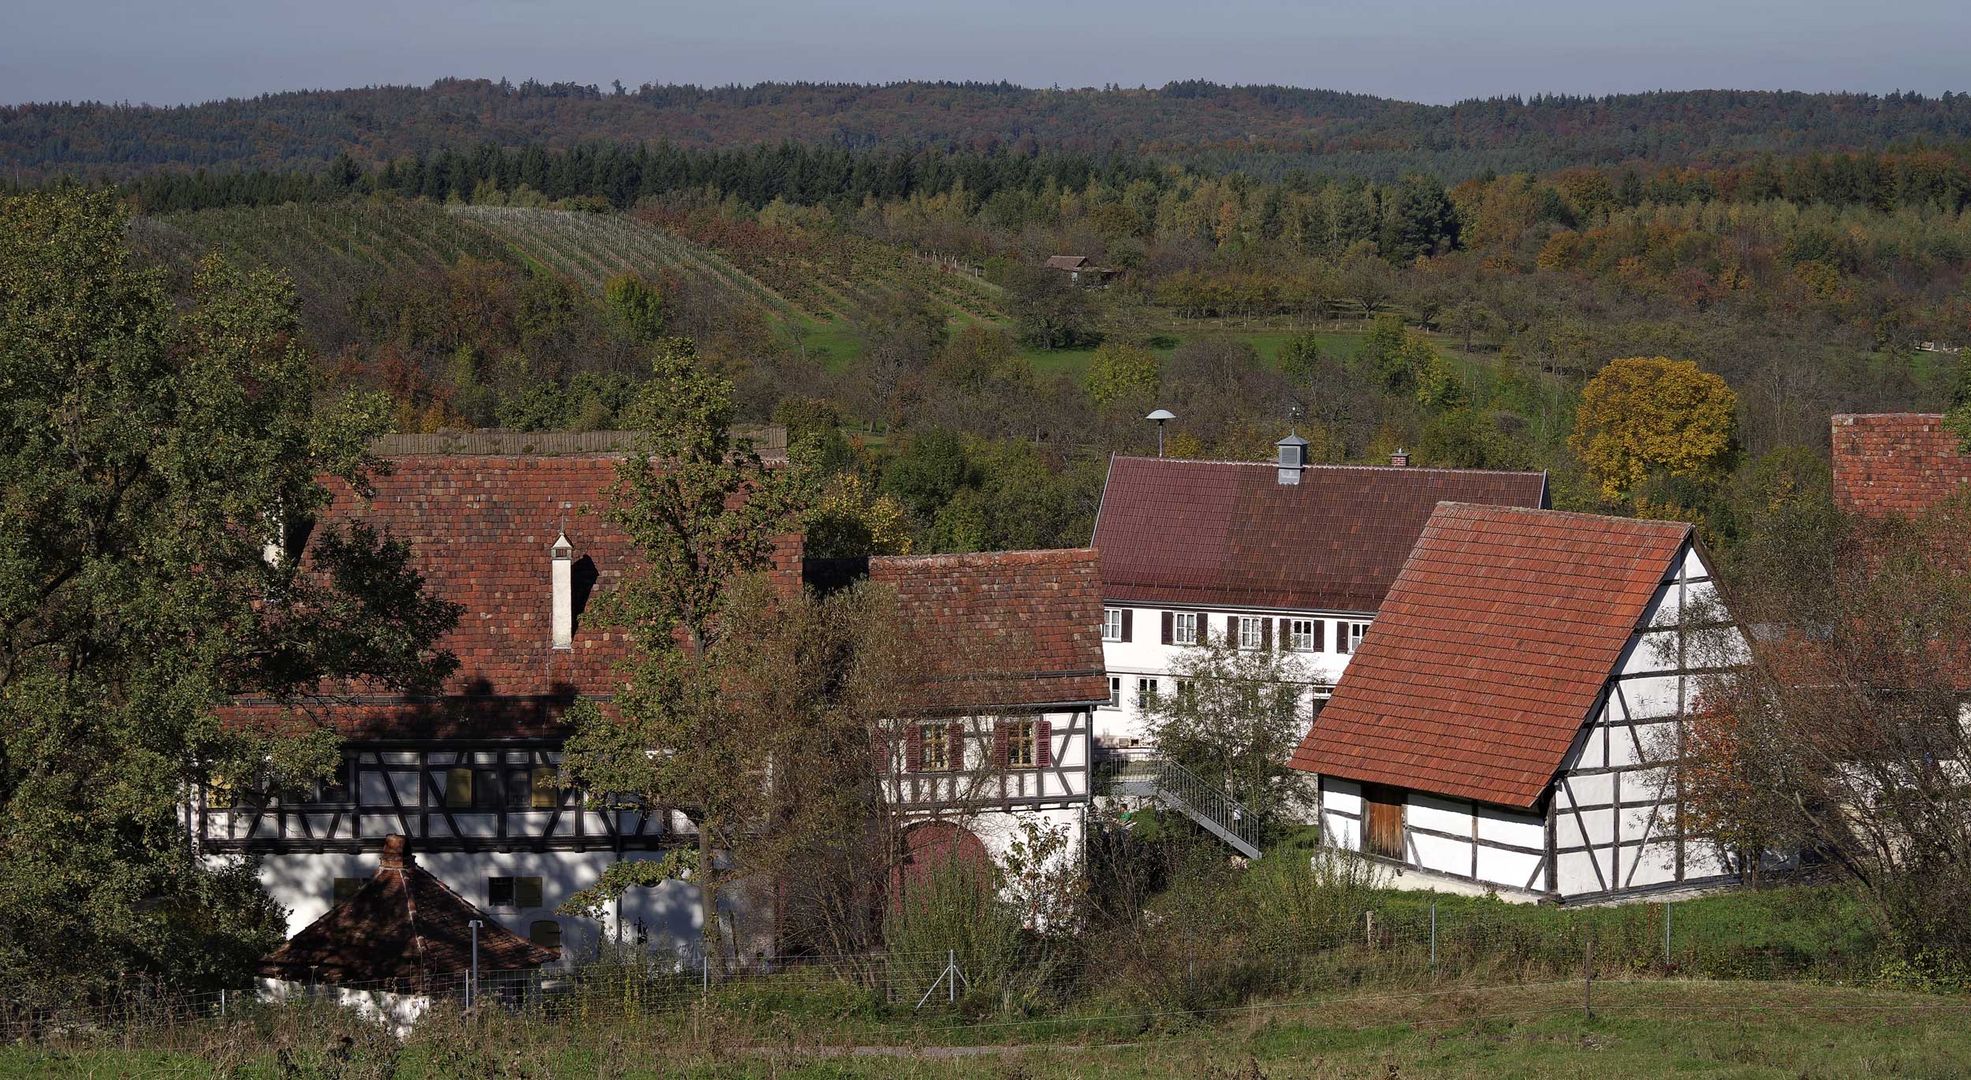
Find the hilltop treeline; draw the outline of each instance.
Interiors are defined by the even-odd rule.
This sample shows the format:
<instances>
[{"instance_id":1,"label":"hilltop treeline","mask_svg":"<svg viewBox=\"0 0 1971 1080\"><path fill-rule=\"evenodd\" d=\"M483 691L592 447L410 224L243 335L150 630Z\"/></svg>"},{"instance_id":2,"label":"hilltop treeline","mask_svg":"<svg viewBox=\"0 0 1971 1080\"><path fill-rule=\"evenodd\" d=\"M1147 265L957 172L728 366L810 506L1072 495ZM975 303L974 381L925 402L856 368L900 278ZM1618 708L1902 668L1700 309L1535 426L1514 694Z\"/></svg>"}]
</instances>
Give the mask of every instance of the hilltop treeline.
<instances>
[{"instance_id":1,"label":"hilltop treeline","mask_svg":"<svg viewBox=\"0 0 1971 1080\"><path fill-rule=\"evenodd\" d=\"M1315 89L1177 82L1155 89L1033 89L1002 83L926 82L871 85L776 83L713 89L652 84L637 88L446 79L424 88L402 86L283 93L179 107L47 102L0 108L0 155L23 181L63 175L124 179L155 168L309 169L344 153L369 165L487 140L507 147L663 140L694 147L748 147L789 141L848 148L883 146L1133 153L1207 168L1275 176L1295 168L1389 180L1417 170L1456 181L1487 172L1547 172L1575 165L1736 163L1760 154L1880 147L1902 139L1971 139L1971 97L1722 91L1665 92L1604 97L1506 97L1435 106Z\"/></svg>"}]
</instances>

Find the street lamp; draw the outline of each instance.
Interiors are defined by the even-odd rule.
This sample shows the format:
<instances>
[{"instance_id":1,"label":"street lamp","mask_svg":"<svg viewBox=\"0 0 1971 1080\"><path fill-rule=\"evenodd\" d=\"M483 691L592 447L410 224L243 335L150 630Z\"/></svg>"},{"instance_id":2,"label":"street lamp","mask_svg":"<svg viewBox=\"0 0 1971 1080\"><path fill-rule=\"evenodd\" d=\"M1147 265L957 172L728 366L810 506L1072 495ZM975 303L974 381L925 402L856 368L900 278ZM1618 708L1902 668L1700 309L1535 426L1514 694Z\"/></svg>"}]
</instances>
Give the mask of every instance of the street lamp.
<instances>
[{"instance_id":1,"label":"street lamp","mask_svg":"<svg viewBox=\"0 0 1971 1080\"><path fill-rule=\"evenodd\" d=\"M1145 419L1153 421L1157 424L1158 442L1158 457L1162 458L1164 454L1164 426L1167 421L1175 419L1175 414L1166 409L1158 408L1147 415Z\"/></svg>"}]
</instances>

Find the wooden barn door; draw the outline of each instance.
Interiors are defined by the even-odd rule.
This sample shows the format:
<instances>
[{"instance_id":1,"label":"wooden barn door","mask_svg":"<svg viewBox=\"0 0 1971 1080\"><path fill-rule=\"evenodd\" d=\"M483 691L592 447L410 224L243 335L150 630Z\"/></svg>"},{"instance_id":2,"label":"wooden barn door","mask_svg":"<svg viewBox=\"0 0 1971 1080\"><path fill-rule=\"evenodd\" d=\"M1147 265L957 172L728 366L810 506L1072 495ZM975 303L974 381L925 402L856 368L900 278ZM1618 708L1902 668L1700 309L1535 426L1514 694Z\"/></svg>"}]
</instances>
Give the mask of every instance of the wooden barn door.
<instances>
[{"instance_id":1,"label":"wooden barn door","mask_svg":"<svg viewBox=\"0 0 1971 1080\"><path fill-rule=\"evenodd\" d=\"M1404 836L1404 793L1399 789L1375 785L1365 785L1363 793L1365 802L1364 835L1365 850L1370 854L1401 860L1406 859Z\"/></svg>"}]
</instances>

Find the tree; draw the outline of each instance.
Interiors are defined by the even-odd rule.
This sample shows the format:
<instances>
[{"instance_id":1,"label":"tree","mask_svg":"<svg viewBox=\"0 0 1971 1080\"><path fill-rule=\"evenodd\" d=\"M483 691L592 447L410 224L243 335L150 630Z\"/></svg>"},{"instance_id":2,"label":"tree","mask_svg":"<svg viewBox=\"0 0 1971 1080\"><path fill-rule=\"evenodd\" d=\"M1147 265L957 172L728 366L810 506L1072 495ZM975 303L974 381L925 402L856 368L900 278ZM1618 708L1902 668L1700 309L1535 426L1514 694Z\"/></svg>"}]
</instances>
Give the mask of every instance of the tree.
<instances>
[{"instance_id":1,"label":"tree","mask_svg":"<svg viewBox=\"0 0 1971 1080\"><path fill-rule=\"evenodd\" d=\"M1702 371L1695 363L1663 357L1634 357L1613 360L1585 386L1569 445L1598 485L1601 496L1612 502L1642 498L1646 482L1668 478L1690 481L1703 489L1713 488L1727 476L1736 451L1736 395L1720 376Z\"/></svg>"},{"instance_id":2,"label":"tree","mask_svg":"<svg viewBox=\"0 0 1971 1080\"><path fill-rule=\"evenodd\" d=\"M1156 354L1143 347L1108 341L1097 349L1086 377L1086 386L1091 399L1099 406L1146 403L1154 400L1160 386L1160 362Z\"/></svg>"},{"instance_id":3,"label":"tree","mask_svg":"<svg viewBox=\"0 0 1971 1080\"><path fill-rule=\"evenodd\" d=\"M249 862L208 863L193 854L177 812L186 793L223 781L264 791L290 790L327 776L339 759L338 740L298 711L324 679L364 679L389 690L429 691L455 666L433 643L455 620L457 607L425 596L404 545L363 527L314 529L307 560L267 557L265 545L327 504L320 476L331 473L361 490L388 405L370 397L328 398L299 339L293 290L283 279L208 261L197 270L187 308L177 308L157 273L135 268L123 243L124 217L112 194L67 190L0 200L0 466L0 848L0 985L10 1002L42 1005L111 998L130 977L154 977L186 988L235 984L281 935L283 915L263 894ZM269 731L221 723L217 707L246 693L295 705L294 723Z\"/></svg>"},{"instance_id":4,"label":"tree","mask_svg":"<svg viewBox=\"0 0 1971 1080\"><path fill-rule=\"evenodd\" d=\"M1971 454L1971 347L1966 347L1959 355L1949 409L1945 418L1946 426L1960 437L1960 449Z\"/></svg>"},{"instance_id":5,"label":"tree","mask_svg":"<svg viewBox=\"0 0 1971 1080\"><path fill-rule=\"evenodd\" d=\"M631 410L637 452L622 461L605 515L628 535L642 562L596 604L598 621L623 629L633 648L611 710L584 701L573 712L563 765L569 776L604 802L679 807L697 830L696 852L658 864L625 864L603 883L613 889L653 882L643 875L688 876L699 890L707 957L721 957L718 906L721 889L750 870L722 859L759 819L774 748L773 729L787 721L770 689L775 679L753 666L776 654L768 647L778 598L768 582L778 541L797 530L797 477L765 465L750 444L732 437L733 384L706 371L687 341L661 343L648 381Z\"/></svg>"},{"instance_id":6,"label":"tree","mask_svg":"<svg viewBox=\"0 0 1971 1080\"><path fill-rule=\"evenodd\" d=\"M662 295L644 279L634 274L624 274L612 278L605 284L605 300L612 314L632 340L647 344L656 342L663 334L666 324L665 304Z\"/></svg>"},{"instance_id":7,"label":"tree","mask_svg":"<svg viewBox=\"0 0 1971 1080\"><path fill-rule=\"evenodd\" d=\"M1172 666L1174 690L1156 695L1146 707L1147 735L1165 757L1218 784L1256 815L1262 828L1274 830L1299 819L1309 797L1302 777L1286 764L1311 722L1306 674L1296 657L1282 649L1241 649L1234 642L1214 641L1188 652Z\"/></svg>"},{"instance_id":8,"label":"tree","mask_svg":"<svg viewBox=\"0 0 1971 1080\"><path fill-rule=\"evenodd\" d=\"M1909 520L1868 521L1839 513L1823 490L1779 502L1756 520L1731 565L1732 615L1762 630L1749 659L1729 639L1737 632L1710 630L1698 635L1697 665L1720 671L1704 680L1674 780L1686 795L1691 833L1704 833L1753 867L1760 852L1806 852L1826 860L1860 887L1907 960L1939 976L1971 971L1971 932L1962 915L1971 898L1971 794L1963 783L1962 764L1971 758L1971 735L1964 722L1964 689L1971 674L1971 571L1961 542L1971 527L1971 500L1959 496ZM1717 625L1717 611L1709 605L1694 607L1686 617L1699 628Z\"/></svg>"},{"instance_id":9,"label":"tree","mask_svg":"<svg viewBox=\"0 0 1971 1080\"><path fill-rule=\"evenodd\" d=\"M1043 349L1066 348L1091 343L1097 339L1095 313L1089 290L1068 283L1060 273L1042 267L1018 266L1010 269L1005 284L1006 305L1022 341L1031 347Z\"/></svg>"}]
</instances>

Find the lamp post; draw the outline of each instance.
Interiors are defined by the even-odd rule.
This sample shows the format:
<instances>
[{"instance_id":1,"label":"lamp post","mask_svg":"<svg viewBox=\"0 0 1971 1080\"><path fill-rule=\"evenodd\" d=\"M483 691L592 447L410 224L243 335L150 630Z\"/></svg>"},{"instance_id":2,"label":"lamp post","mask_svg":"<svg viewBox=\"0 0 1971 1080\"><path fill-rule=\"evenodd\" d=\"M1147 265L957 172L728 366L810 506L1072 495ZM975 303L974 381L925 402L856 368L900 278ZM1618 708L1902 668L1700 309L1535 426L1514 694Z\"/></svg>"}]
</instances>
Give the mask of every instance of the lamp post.
<instances>
[{"instance_id":1,"label":"lamp post","mask_svg":"<svg viewBox=\"0 0 1971 1080\"><path fill-rule=\"evenodd\" d=\"M1158 452L1158 458L1164 457L1164 426L1167 421L1175 419L1175 415L1166 409L1159 408L1146 415L1145 419L1153 421L1157 424Z\"/></svg>"},{"instance_id":2,"label":"lamp post","mask_svg":"<svg viewBox=\"0 0 1971 1080\"><path fill-rule=\"evenodd\" d=\"M471 933L471 968L466 996L466 1007L471 1008L477 1004L478 969L479 965L478 947L479 931L482 924L482 920L474 919L469 921Z\"/></svg>"}]
</instances>

